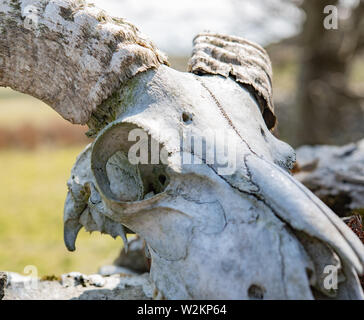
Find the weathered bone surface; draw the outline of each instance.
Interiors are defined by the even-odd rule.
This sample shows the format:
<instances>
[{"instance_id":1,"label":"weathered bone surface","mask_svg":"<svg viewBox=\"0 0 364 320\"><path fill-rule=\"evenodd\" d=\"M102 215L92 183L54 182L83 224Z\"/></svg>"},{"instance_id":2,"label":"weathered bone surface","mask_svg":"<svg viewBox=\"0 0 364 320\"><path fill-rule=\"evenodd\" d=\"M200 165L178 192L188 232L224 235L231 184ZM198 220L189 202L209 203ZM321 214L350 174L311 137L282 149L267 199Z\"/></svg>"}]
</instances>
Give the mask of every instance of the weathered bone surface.
<instances>
[{"instance_id":1,"label":"weathered bone surface","mask_svg":"<svg viewBox=\"0 0 364 320\"><path fill-rule=\"evenodd\" d=\"M100 212L117 226L121 224L134 231L146 240L152 260L151 276L156 286L166 298L239 298L246 299L263 297L269 299L303 298L308 299L322 295L335 298L363 298L356 272L362 273L363 251L362 244L334 213L287 173L294 160L293 150L275 138L267 129L257 103L247 90L230 78L184 74L162 66L158 70L146 72L131 80L134 91L125 98L120 90L120 104L126 99L130 105L117 119L100 132L94 144L80 156L88 159L82 167L73 168L73 179L78 179L77 173L91 167L93 175L91 182L100 200ZM193 136L212 135L211 124L215 124L236 139L237 169L233 175L220 175L216 164L185 165L181 163L181 155L189 151L180 149L180 132L191 129ZM128 134L136 127L141 128L162 145L169 155L167 165L139 165L139 170L121 162L117 178L113 177L108 168L115 152L127 153L133 142L128 141ZM323 287L323 270L328 263L337 266L342 276L338 292L330 292ZM112 180L135 186L136 190L130 194L131 201L126 201L112 191ZM69 248L74 249L74 231L83 226L88 230L94 222L84 224L80 218L78 228L65 231L72 236L71 242L66 242ZM192 153L194 158L204 159L205 154L196 148ZM160 185L161 174L168 183L164 187ZM135 201L135 194L142 194L145 198ZM184 121L184 113L190 114L190 121Z\"/></svg>"},{"instance_id":2,"label":"weathered bone surface","mask_svg":"<svg viewBox=\"0 0 364 320\"><path fill-rule=\"evenodd\" d=\"M120 82L119 88L96 108L89 119L90 133L96 139L79 157L72 171L65 208L65 242L68 249L74 250L78 231L83 227L121 237L126 241L125 232L130 229L146 241L151 260L151 279L159 292L157 297L172 299L311 299L316 298L351 299L364 299L357 275L363 273L364 251L362 243L344 223L319 199L288 173L295 160L294 151L286 144L276 139L268 129L274 125L266 110L272 113L269 57L256 45L236 38L211 35L212 44L216 45L216 38L226 39L218 45L224 54L209 52L218 66L235 62L235 66L226 74L210 72L209 59L204 60L207 65L199 74L177 72L163 64L138 73L131 80ZM338 271L338 290L325 286L325 269L328 265ZM141 156L146 149L148 163L134 164L129 156L132 150L138 150ZM238 59L225 59L231 49ZM233 43L243 44L243 49L236 51ZM193 56L191 62L192 70L199 57ZM254 60L254 52L259 52L260 58ZM190 136L194 137L193 143L187 141ZM155 159L155 149L161 154ZM233 156L226 159L226 151Z\"/></svg>"},{"instance_id":3,"label":"weathered bone surface","mask_svg":"<svg viewBox=\"0 0 364 320\"><path fill-rule=\"evenodd\" d=\"M335 212L341 216L349 215L355 212L364 214L364 139L341 147L331 146L305 146L298 149L297 152L298 172L294 176L332 208Z\"/></svg>"}]
</instances>

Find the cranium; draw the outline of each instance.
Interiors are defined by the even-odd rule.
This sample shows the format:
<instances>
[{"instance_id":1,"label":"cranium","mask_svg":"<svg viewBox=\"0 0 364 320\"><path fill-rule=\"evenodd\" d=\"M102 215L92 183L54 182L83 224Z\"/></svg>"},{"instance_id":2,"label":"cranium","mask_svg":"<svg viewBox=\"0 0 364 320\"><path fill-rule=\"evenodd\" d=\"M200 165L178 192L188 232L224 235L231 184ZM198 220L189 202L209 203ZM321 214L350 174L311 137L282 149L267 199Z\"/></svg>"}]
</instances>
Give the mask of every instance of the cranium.
<instances>
[{"instance_id":1,"label":"cranium","mask_svg":"<svg viewBox=\"0 0 364 320\"><path fill-rule=\"evenodd\" d=\"M72 171L64 216L65 243L69 250L74 250L77 234L82 227L121 237L127 243L125 232L130 230L140 235L146 242L152 262L150 276L160 295L168 299L308 299L316 298L361 299L363 295L357 275L363 273L364 249L360 241L330 209L301 184L292 178L289 171L295 160L294 150L274 137L270 131L275 123L272 100L270 61L263 48L240 38L211 34L201 34L193 40L195 45L188 72L178 72L167 66L162 55L147 42L140 46L140 34L128 25L119 24L117 34L130 32L134 35L125 44L114 36L113 54L106 67L95 52L92 64L97 69L88 70L89 64L79 64L76 48L72 59L73 65L80 65L85 79L74 75L77 85L81 85L91 107L83 106L77 107L82 99L68 90L68 97L55 92L56 102L53 106L66 118L76 122L87 122L95 139L79 157ZM92 19L99 13L77 8L95 24L89 24L101 34L101 41L107 41L114 30L108 24L101 26ZM328 267L337 272L338 289L326 285ZM80 13L72 7L73 2L62 0L62 7L71 7L76 21ZM74 107L61 107L68 101L74 101ZM4 82L18 88L13 78ZM47 6L57 7L57 3L50 0ZM30 94L41 96L38 90ZM61 45L68 48L69 42ZM48 18L44 14L39 20Z\"/></svg>"}]
</instances>

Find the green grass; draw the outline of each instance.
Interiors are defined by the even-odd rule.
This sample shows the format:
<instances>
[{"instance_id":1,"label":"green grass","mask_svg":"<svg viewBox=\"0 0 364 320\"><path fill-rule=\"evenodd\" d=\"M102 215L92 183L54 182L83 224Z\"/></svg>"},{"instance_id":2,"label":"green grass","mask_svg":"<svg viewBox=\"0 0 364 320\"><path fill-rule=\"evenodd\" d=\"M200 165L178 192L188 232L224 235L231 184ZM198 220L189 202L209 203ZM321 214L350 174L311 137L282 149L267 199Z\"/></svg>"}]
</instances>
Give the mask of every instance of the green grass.
<instances>
[{"instance_id":1,"label":"green grass","mask_svg":"<svg viewBox=\"0 0 364 320\"><path fill-rule=\"evenodd\" d=\"M54 274L59 275L66 272L77 271L88 273L96 272L101 265L110 264L116 257L122 245L121 238L115 240L108 236L97 233L91 234L81 231L76 245L78 249L72 253L68 252L63 243L63 205L67 190L66 183L72 166L82 147L64 149L41 149L31 152L15 150L0 152L0 269L22 273L25 266L30 265L36 266L40 275Z\"/></svg>"},{"instance_id":2,"label":"green grass","mask_svg":"<svg viewBox=\"0 0 364 320\"><path fill-rule=\"evenodd\" d=\"M23 273L24 267L28 265L36 266L40 275L58 275L72 271L78 271L86 273L96 272L99 267L105 264L110 264L117 256L122 244L121 238L114 240L109 236L96 233L90 234L81 230L76 246L77 250L71 253L66 250L63 241L63 207L67 189L66 184L72 167L78 154L82 151L83 146L64 148L39 148L32 151L27 151L14 149L8 150L0 150L0 270L5 270ZM37 99L31 97L6 88L0 88L0 128L14 128L24 123L30 123L36 128L49 125L49 123L61 125L67 123L56 112Z\"/></svg>"},{"instance_id":3,"label":"green grass","mask_svg":"<svg viewBox=\"0 0 364 320\"><path fill-rule=\"evenodd\" d=\"M0 127L7 128L12 126L17 123L29 123L35 126L40 127L49 124L50 120L53 123L60 123L65 122L54 110L39 100L30 96L16 92L8 88L0 88Z\"/></svg>"}]
</instances>

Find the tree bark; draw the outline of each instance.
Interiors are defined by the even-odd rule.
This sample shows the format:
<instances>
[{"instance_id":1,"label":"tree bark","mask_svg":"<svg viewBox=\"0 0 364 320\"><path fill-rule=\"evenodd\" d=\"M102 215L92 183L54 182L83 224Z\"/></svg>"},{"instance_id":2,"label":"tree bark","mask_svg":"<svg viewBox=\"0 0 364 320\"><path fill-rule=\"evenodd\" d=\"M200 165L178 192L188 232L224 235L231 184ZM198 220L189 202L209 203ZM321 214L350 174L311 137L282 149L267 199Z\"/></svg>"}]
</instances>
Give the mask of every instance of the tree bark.
<instances>
[{"instance_id":1,"label":"tree bark","mask_svg":"<svg viewBox=\"0 0 364 320\"><path fill-rule=\"evenodd\" d=\"M301 66L298 84L297 100L299 111L298 117L300 125L297 132L297 144L340 144L358 140L364 136L364 127L363 123L364 115L361 105L363 98L355 96L348 87L348 77L352 59L360 45L363 34L360 27L364 4L363 0L352 13L352 17L345 21L339 20L338 29L325 29L323 22L326 15L323 11L326 5L338 5L338 1L326 0L319 1L315 0L305 0L302 7L307 15L302 34L303 49L301 59Z\"/></svg>"},{"instance_id":2,"label":"tree bark","mask_svg":"<svg viewBox=\"0 0 364 320\"><path fill-rule=\"evenodd\" d=\"M355 143L349 144L341 147L333 146L306 146L302 147L297 150L297 158L298 168L295 177L313 192L335 212L340 216L350 216L353 214L362 214L364 217L364 139Z\"/></svg>"}]
</instances>

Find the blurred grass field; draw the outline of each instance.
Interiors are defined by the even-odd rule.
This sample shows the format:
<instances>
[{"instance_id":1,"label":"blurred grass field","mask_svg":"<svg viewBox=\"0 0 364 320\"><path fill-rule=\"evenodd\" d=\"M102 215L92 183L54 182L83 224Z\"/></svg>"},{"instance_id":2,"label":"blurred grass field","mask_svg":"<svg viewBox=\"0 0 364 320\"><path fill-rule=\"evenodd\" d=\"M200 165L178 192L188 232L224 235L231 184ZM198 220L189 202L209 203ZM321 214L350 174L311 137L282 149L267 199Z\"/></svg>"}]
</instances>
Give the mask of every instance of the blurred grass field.
<instances>
[{"instance_id":1,"label":"blurred grass field","mask_svg":"<svg viewBox=\"0 0 364 320\"><path fill-rule=\"evenodd\" d=\"M28 265L36 266L40 275L58 275L72 271L78 271L86 273L94 273L102 265L111 264L117 256L122 245L121 238L114 240L109 236L98 233L89 234L81 230L79 237L76 244L77 250L71 253L66 250L63 241L63 205L67 190L66 184L73 164L77 156L86 145L77 144L75 145L39 145L30 150L22 148L0 148L0 270L23 273L24 267ZM37 100L10 90L1 88L0 93L0 128L9 127L15 128L25 123L30 123L37 128L50 123L60 123L66 126L68 125L64 120L47 106Z\"/></svg>"}]
</instances>

